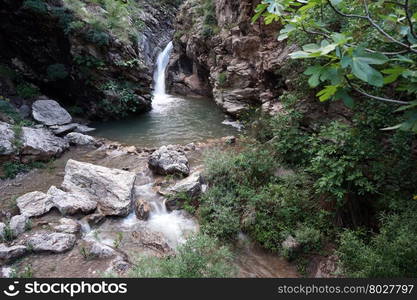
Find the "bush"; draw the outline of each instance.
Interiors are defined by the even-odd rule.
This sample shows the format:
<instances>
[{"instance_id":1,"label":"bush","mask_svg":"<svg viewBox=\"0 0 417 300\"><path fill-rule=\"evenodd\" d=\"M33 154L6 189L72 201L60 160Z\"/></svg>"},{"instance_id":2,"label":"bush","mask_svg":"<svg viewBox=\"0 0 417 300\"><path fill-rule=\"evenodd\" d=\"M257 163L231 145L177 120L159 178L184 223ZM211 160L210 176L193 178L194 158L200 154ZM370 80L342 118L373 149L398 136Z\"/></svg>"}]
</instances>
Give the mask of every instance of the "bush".
<instances>
[{"instance_id":1,"label":"bush","mask_svg":"<svg viewBox=\"0 0 417 300\"><path fill-rule=\"evenodd\" d=\"M103 93L110 95L101 102L101 108L108 114L112 114L116 116L126 116L130 113L135 113L140 105L142 100L135 94L134 87L130 82L122 82L110 81L102 86Z\"/></svg>"},{"instance_id":2,"label":"bush","mask_svg":"<svg viewBox=\"0 0 417 300\"><path fill-rule=\"evenodd\" d=\"M340 246L338 252L343 265L343 269L346 275L352 277L364 277L381 278L388 277L415 278L417 275L417 249L415 246L417 242L417 234L416 230L417 226L416 208L413 208L403 213L391 215L383 218L380 233L372 237L369 242L363 233L356 231L345 231L342 235L340 241Z\"/></svg>"},{"instance_id":3,"label":"bush","mask_svg":"<svg viewBox=\"0 0 417 300\"><path fill-rule=\"evenodd\" d=\"M48 9L48 7L44 1L42 0L25 0L23 3L23 8L30 10L34 12L44 14L42 13L47 13Z\"/></svg>"},{"instance_id":4,"label":"bush","mask_svg":"<svg viewBox=\"0 0 417 300\"><path fill-rule=\"evenodd\" d=\"M129 275L136 278L222 278L234 276L235 272L233 265L233 260L230 250L224 246L221 246L217 240L205 235L199 234L189 238L186 243L180 246L177 250L177 254L172 257L159 258L155 257L140 257L135 266Z\"/></svg>"},{"instance_id":5,"label":"bush","mask_svg":"<svg viewBox=\"0 0 417 300\"><path fill-rule=\"evenodd\" d=\"M38 97L40 94L40 92L38 88L30 84L26 83L21 83L16 86L16 91L18 95L22 98L27 99L32 99Z\"/></svg>"}]
</instances>

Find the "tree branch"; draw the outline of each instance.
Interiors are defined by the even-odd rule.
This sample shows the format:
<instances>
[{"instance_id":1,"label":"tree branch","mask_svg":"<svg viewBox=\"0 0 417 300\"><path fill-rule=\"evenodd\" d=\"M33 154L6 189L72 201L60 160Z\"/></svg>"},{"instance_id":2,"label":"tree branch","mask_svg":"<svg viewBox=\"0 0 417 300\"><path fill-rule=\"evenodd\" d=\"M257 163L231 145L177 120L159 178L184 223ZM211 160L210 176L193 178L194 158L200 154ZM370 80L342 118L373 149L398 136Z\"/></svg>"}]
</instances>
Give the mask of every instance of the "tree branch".
<instances>
[{"instance_id":1,"label":"tree branch","mask_svg":"<svg viewBox=\"0 0 417 300\"><path fill-rule=\"evenodd\" d=\"M410 13L409 0L406 0L404 5L404 9L406 14L406 16L409 26L411 35L412 35L414 39L417 39L417 35L415 33L413 24L411 15Z\"/></svg>"},{"instance_id":2,"label":"tree branch","mask_svg":"<svg viewBox=\"0 0 417 300\"><path fill-rule=\"evenodd\" d=\"M380 101L398 104L403 105L408 105L409 103L405 101L402 101L388 98L372 95L364 91L356 86L345 76L345 78L352 89L357 92L364 96Z\"/></svg>"}]
</instances>

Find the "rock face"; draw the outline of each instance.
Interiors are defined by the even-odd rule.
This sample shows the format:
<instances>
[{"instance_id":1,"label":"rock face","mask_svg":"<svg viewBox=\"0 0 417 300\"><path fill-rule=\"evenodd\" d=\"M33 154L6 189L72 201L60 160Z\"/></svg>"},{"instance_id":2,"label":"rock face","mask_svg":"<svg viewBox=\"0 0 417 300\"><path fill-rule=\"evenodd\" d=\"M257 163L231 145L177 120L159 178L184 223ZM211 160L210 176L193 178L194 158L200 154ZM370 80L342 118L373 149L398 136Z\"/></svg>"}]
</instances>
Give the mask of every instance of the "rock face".
<instances>
[{"instance_id":1,"label":"rock face","mask_svg":"<svg viewBox=\"0 0 417 300\"><path fill-rule=\"evenodd\" d=\"M38 100L33 103L32 108L32 115L34 119L40 123L50 126L57 125L62 125L70 123L72 119L71 115L54 100Z\"/></svg>"},{"instance_id":2,"label":"rock face","mask_svg":"<svg viewBox=\"0 0 417 300\"><path fill-rule=\"evenodd\" d=\"M177 150L170 146L163 146L152 153L149 159L148 164L151 170L153 170L156 174L163 175L175 174L188 176L190 172L188 159L183 153Z\"/></svg>"},{"instance_id":3,"label":"rock face","mask_svg":"<svg viewBox=\"0 0 417 300\"><path fill-rule=\"evenodd\" d=\"M2 0L0 14L0 54L0 63L13 67L28 81L48 92L48 96L62 103L83 108L86 116L116 117L126 113L145 111L151 109L151 92L153 68L156 56L171 38L173 30L173 20L177 9L174 1L152 0L130 1L136 6L119 9L113 4L121 1L60 1L50 0L40 1ZM128 105L120 104L119 97L128 90L130 98ZM115 31L110 23L115 21L108 19L108 15L120 13L123 15L113 17L117 22ZM106 110L104 103L117 108L117 112ZM103 29L93 26L94 20L100 20ZM78 23L77 30L71 27ZM111 30L105 29L111 26ZM126 12L128 16L122 14Z\"/></svg>"},{"instance_id":4,"label":"rock face","mask_svg":"<svg viewBox=\"0 0 417 300\"><path fill-rule=\"evenodd\" d=\"M23 256L27 253L27 247L22 245L18 245L9 247L4 244L0 244L0 261L4 263L7 263L11 261L19 258Z\"/></svg>"},{"instance_id":5,"label":"rock face","mask_svg":"<svg viewBox=\"0 0 417 300\"><path fill-rule=\"evenodd\" d=\"M74 234L58 233L45 232L41 233L38 233L31 236L26 240L28 246L35 252L44 252L61 253L69 250L73 248L76 242L76 238Z\"/></svg>"},{"instance_id":6,"label":"rock face","mask_svg":"<svg viewBox=\"0 0 417 300\"><path fill-rule=\"evenodd\" d=\"M65 190L74 193L79 193L87 195L92 200L97 202L99 211L105 215L124 216L128 214L131 206L134 184L136 175L130 172L98 166L87 163L78 162L73 160L68 160L65 170L65 177L62 186Z\"/></svg>"},{"instance_id":7,"label":"rock face","mask_svg":"<svg viewBox=\"0 0 417 300\"><path fill-rule=\"evenodd\" d=\"M67 134L65 138L69 141L70 144L75 145L94 145L97 143L96 139L90 136L82 134L82 133L73 132L68 134Z\"/></svg>"},{"instance_id":8,"label":"rock face","mask_svg":"<svg viewBox=\"0 0 417 300\"><path fill-rule=\"evenodd\" d=\"M10 125L4 122L0 122L0 155L9 155L13 153L14 151L14 147L13 143L14 135L15 135Z\"/></svg>"},{"instance_id":9,"label":"rock face","mask_svg":"<svg viewBox=\"0 0 417 300\"><path fill-rule=\"evenodd\" d=\"M6 233L6 225L4 223L0 222L0 241L3 241L5 237Z\"/></svg>"},{"instance_id":10,"label":"rock face","mask_svg":"<svg viewBox=\"0 0 417 300\"><path fill-rule=\"evenodd\" d=\"M168 73L169 88L171 92L185 95L191 93L209 96L213 95L216 102L230 115L239 116L253 106L262 106L267 111L273 107L285 87L285 81L275 72L286 62L287 56L294 48L287 47L285 43L277 41L276 37L279 27L275 24L265 26L259 22L252 24L251 19L254 14L254 9L261 0L213 0L217 25L210 25L204 24L204 1L187 0L181 8L175 23L176 34L174 42L174 49Z\"/></svg>"}]
</instances>

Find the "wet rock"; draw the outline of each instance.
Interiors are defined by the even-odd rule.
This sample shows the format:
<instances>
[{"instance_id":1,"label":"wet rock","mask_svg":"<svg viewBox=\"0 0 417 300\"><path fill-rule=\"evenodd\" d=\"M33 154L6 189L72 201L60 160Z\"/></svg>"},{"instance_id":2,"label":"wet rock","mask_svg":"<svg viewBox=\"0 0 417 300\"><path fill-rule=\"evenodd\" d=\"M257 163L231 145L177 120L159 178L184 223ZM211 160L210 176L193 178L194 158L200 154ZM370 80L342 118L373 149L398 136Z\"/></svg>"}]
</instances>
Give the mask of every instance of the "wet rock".
<instances>
[{"instance_id":1,"label":"wet rock","mask_svg":"<svg viewBox=\"0 0 417 300\"><path fill-rule=\"evenodd\" d=\"M28 217L24 215L17 215L13 217L12 217L9 224L10 229L13 236L16 237L21 234L25 232L27 228L28 222Z\"/></svg>"},{"instance_id":2,"label":"wet rock","mask_svg":"<svg viewBox=\"0 0 417 300\"><path fill-rule=\"evenodd\" d=\"M97 129L93 128L83 125L79 124L77 124L77 126L74 131L75 132L81 133L85 134L83 133L88 133L96 130Z\"/></svg>"},{"instance_id":3,"label":"wet rock","mask_svg":"<svg viewBox=\"0 0 417 300\"><path fill-rule=\"evenodd\" d=\"M188 176L190 172L188 159L185 155L172 147L163 146L152 153L150 157L148 162L149 168L155 172L156 174L163 175L175 174Z\"/></svg>"},{"instance_id":4,"label":"wet rock","mask_svg":"<svg viewBox=\"0 0 417 300\"><path fill-rule=\"evenodd\" d=\"M43 215L51 210L54 205L50 198L46 194L41 192L36 191L24 195L16 199L16 202L21 214L23 214L29 217L35 217Z\"/></svg>"},{"instance_id":5,"label":"wet rock","mask_svg":"<svg viewBox=\"0 0 417 300\"><path fill-rule=\"evenodd\" d=\"M146 221L149 217L151 211L151 207L147 201L140 199L136 201L135 206L135 213L138 219Z\"/></svg>"},{"instance_id":6,"label":"wet rock","mask_svg":"<svg viewBox=\"0 0 417 300\"><path fill-rule=\"evenodd\" d=\"M45 232L41 233L38 233L31 236L26 240L27 245L35 252L46 252L61 253L69 250L73 248L75 244L76 240L76 236L72 234L62 233L58 233Z\"/></svg>"},{"instance_id":7,"label":"wet rock","mask_svg":"<svg viewBox=\"0 0 417 300\"><path fill-rule=\"evenodd\" d=\"M52 227L55 231L65 233L71 234L75 234L79 232L81 229L81 224L76 221L72 219L66 218L61 218L58 225L52 225Z\"/></svg>"},{"instance_id":8,"label":"wet rock","mask_svg":"<svg viewBox=\"0 0 417 300\"><path fill-rule=\"evenodd\" d=\"M78 124L76 123L69 123L71 124L59 125L51 126L50 128L55 135L61 136L74 131L77 128Z\"/></svg>"},{"instance_id":9,"label":"wet rock","mask_svg":"<svg viewBox=\"0 0 417 300\"><path fill-rule=\"evenodd\" d=\"M59 189L54 186L51 186L47 193L48 198L59 211L64 215L72 215L78 213L89 213L95 210L97 206L97 202L93 200L86 194L81 193L77 193L65 192Z\"/></svg>"},{"instance_id":10,"label":"wet rock","mask_svg":"<svg viewBox=\"0 0 417 300\"><path fill-rule=\"evenodd\" d=\"M64 181L62 187L66 190L73 193L82 193L89 196L90 199L97 202L99 211L104 215L119 216L125 216L129 213L131 206L134 185L136 174L118 169L112 169L87 163L80 162L73 160L69 160L66 164Z\"/></svg>"},{"instance_id":11,"label":"wet rock","mask_svg":"<svg viewBox=\"0 0 417 300\"><path fill-rule=\"evenodd\" d=\"M96 143L96 139L90 136L82 134L82 133L73 132L68 134L64 137L69 141L70 144L75 145L95 145Z\"/></svg>"},{"instance_id":12,"label":"wet rock","mask_svg":"<svg viewBox=\"0 0 417 300\"><path fill-rule=\"evenodd\" d=\"M19 258L23 256L27 253L27 247L22 245L11 246L9 247L4 244L0 244L0 262L5 263L7 263Z\"/></svg>"},{"instance_id":13,"label":"wet rock","mask_svg":"<svg viewBox=\"0 0 417 300\"><path fill-rule=\"evenodd\" d=\"M63 108L59 104L59 103L53 100L38 100L33 103L32 108L32 115L34 119L40 123L50 126L55 125L61 125L71 123L72 119L71 115Z\"/></svg>"},{"instance_id":14,"label":"wet rock","mask_svg":"<svg viewBox=\"0 0 417 300\"><path fill-rule=\"evenodd\" d=\"M182 196L185 194L188 198L193 199L199 197L202 192L202 186L203 180L201 176L201 172L194 172L188 177L178 182L174 186L167 188L166 192L162 192L163 195L168 197L165 204L169 210L179 209L182 205L182 201L184 201L183 197L176 197L180 195Z\"/></svg>"}]
</instances>

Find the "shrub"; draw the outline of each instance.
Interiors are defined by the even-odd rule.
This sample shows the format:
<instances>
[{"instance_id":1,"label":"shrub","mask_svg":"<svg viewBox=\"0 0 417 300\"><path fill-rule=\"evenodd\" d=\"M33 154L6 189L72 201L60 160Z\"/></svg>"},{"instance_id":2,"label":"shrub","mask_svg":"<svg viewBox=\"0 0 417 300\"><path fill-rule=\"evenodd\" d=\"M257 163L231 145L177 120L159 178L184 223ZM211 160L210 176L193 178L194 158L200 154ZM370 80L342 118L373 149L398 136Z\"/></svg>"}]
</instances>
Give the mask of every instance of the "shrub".
<instances>
[{"instance_id":1,"label":"shrub","mask_svg":"<svg viewBox=\"0 0 417 300\"><path fill-rule=\"evenodd\" d=\"M417 275L417 249L415 246L417 242L417 234L416 229L417 223L416 208L413 208L401 214L394 214L383 218L380 233L373 236L368 243L365 235L357 231L346 231L341 235L340 246L338 252L346 275L352 277L372 277L379 278L388 277L415 278Z\"/></svg>"},{"instance_id":2,"label":"shrub","mask_svg":"<svg viewBox=\"0 0 417 300\"><path fill-rule=\"evenodd\" d=\"M47 13L48 9L48 7L46 3L42 0L25 0L23 3L23 8L30 10L37 13Z\"/></svg>"},{"instance_id":3,"label":"shrub","mask_svg":"<svg viewBox=\"0 0 417 300\"><path fill-rule=\"evenodd\" d=\"M19 96L25 99L32 99L40 95L40 92L38 88L30 84L26 83L21 83L16 86L16 91Z\"/></svg>"},{"instance_id":4,"label":"shrub","mask_svg":"<svg viewBox=\"0 0 417 300\"><path fill-rule=\"evenodd\" d=\"M138 107L141 103L141 99L135 94L132 84L128 82L122 82L110 81L105 84L102 87L103 92L109 96L101 102L101 108L107 113L113 114L116 116L125 116L130 113L135 113Z\"/></svg>"},{"instance_id":5,"label":"shrub","mask_svg":"<svg viewBox=\"0 0 417 300\"><path fill-rule=\"evenodd\" d=\"M218 85L221 87L225 87L227 83L228 78L227 73L228 72L222 72L221 74L220 72L217 78Z\"/></svg>"},{"instance_id":6,"label":"shrub","mask_svg":"<svg viewBox=\"0 0 417 300\"><path fill-rule=\"evenodd\" d=\"M191 237L182 245L178 248L175 256L162 258L152 257L140 257L129 275L136 278L219 278L232 277L235 273L232 255L228 248L220 245L218 241L206 235L200 234Z\"/></svg>"}]
</instances>

